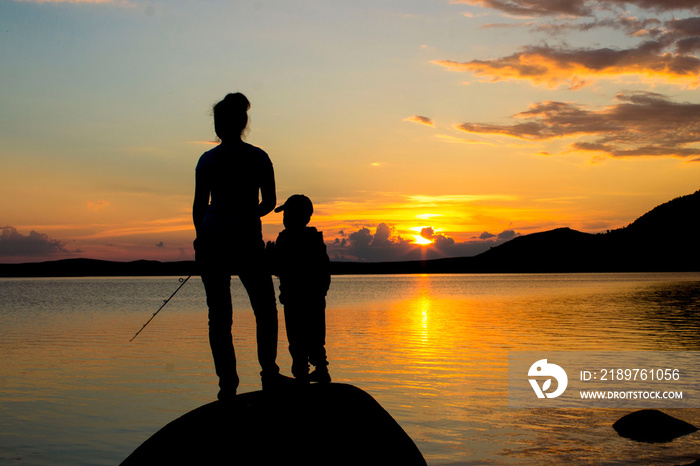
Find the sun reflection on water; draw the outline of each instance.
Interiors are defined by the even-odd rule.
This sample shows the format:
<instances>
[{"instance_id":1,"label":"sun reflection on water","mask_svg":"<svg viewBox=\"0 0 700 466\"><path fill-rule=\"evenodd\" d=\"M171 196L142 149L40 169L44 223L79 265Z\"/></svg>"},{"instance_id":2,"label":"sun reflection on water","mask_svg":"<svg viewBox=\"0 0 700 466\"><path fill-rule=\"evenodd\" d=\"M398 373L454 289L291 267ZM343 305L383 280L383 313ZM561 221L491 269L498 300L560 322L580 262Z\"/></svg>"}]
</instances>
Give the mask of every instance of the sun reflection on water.
<instances>
[{"instance_id":1,"label":"sun reflection on water","mask_svg":"<svg viewBox=\"0 0 700 466\"><path fill-rule=\"evenodd\" d=\"M673 443L666 453L659 453L654 446L631 446L610 433L616 414L592 410L567 412L521 411L507 408L507 355L509 350L700 350L696 337L700 328L700 275L688 279L625 274L583 275L443 275L333 277L327 312L327 346L333 382L350 383L368 391L396 419L418 445L430 464L571 462L586 457L592 464L633 457L649 462L662 455L684 464L684 454L697 452L698 440L689 437ZM7 401L0 429L26 439L29 449L39 437L46 451L74 464L111 448L110 465L158 428L188 410L212 400L217 386L207 338L205 296L200 282L193 281L133 343L127 341L160 303L159 298L172 292L172 279L152 279L0 281L0 323L4 333L0 348L7 357L0 369L0 396ZM234 334L242 393L261 388L255 341L255 319L241 284L234 280ZM284 374L291 373L281 305L278 362ZM700 425L700 413L683 411L678 417ZM41 402L40 411L29 410ZM96 450L81 445L100 445Z\"/></svg>"}]
</instances>

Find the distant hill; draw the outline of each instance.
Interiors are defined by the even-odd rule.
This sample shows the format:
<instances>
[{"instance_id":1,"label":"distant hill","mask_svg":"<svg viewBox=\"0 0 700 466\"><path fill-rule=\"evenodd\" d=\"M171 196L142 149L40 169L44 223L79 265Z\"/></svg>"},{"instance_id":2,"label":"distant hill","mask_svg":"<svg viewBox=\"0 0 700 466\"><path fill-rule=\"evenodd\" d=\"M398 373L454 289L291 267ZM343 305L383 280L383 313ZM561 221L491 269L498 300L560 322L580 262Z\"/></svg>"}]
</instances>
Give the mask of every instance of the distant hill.
<instances>
[{"instance_id":1,"label":"distant hill","mask_svg":"<svg viewBox=\"0 0 700 466\"><path fill-rule=\"evenodd\" d=\"M35 263L13 264L0 264L0 277L74 277L97 276L109 277L118 276L165 276L180 275L187 276L195 273L195 265L194 261L164 262L143 260L128 262L120 262L77 258Z\"/></svg>"},{"instance_id":2,"label":"distant hill","mask_svg":"<svg viewBox=\"0 0 700 466\"><path fill-rule=\"evenodd\" d=\"M677 198L658 206L625 227L602 234L589 234L566 228L562 228L517 237L474 257L450 258L422 261L373 263L353 262L335 262L331 264L333 274L463 273L475 273L586 272L700 271L700 241L695 240L700 224L700 190L693 194ZM67 259L40 263L12 264L0 264L0 277L81 276L146 276L197 275L194 261L170 262L144 261L115 262L86 259Z\"/></svg>"},{"instance_id":3,"label":"distant hill","mask_svg":"<svg viewBox=\"0 0 700 466\"><path fill-rule=\"evenodd\" d=\"M690 195L679 197L656 207L649 212L640 217L627 227L616 231L631 235L639 235L647 237L656 236L668 238L672 235L676 237L675 241L686 238L690 240L696 238L695 233L700 227L700 190Z\"/></svg>"},{"instance_id":4,"label":"distant hill","mask_svg":"<svg viewBox=\"0 0 700 466\"><path fill-rule=\"evenodd\" d=\"M680 197L656 207L626 227L603 234L588 234L564 228L518 237L475 257L472 265L480 271L529 272L642 271L700 271L700 243L695 240L695 234L700 226L700 190L693 194Z\"/></svg>"}]
</instances>

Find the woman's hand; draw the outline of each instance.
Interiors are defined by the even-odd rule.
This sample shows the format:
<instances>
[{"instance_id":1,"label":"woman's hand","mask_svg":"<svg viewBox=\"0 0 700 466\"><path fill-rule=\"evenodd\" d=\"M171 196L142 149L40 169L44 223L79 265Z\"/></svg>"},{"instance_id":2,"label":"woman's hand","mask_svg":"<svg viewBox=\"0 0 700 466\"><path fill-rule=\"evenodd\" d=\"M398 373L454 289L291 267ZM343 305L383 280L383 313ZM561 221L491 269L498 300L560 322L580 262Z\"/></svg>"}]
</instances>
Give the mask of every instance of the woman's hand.
<instances>
[{"instance_id":1,"label":"woman's hand","mask_svg":"<svg viewBox=\"0 0 700 466\"><path fill-rule=\"evenodd\" d=\"M268 172L264 177L260 189L262 200L258 207L259 211L259 216L262 217L271 212L276 206L276 188L275 184L274 171L271 165Z\"/></svg>"}]
</instances>

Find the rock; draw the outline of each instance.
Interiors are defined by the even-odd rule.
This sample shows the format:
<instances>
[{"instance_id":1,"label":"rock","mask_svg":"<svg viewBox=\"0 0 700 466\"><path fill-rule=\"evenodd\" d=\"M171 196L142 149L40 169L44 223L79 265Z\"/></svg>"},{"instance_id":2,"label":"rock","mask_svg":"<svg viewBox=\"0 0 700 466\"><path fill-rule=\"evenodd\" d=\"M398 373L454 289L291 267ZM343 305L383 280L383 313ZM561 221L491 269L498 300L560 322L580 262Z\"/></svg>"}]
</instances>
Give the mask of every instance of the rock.
<instances>
[{"instance_id":1,"label":"rock","mask_svg":"<svg viewBox=\"0 0 700 466\"><path fill-rule=\"evenodd\" d=\"M426 465L424 459L413 441L381 405L367 393L351 384L318 384L274 394L260 391L238 394L232 402L225 403L218 401L201 406L166 425L142 444L123 462L122 466L153 464L329 464L366 465L377 464Z\"/></svg>"},{"instance_id":2,"label":"rock","mask_svg":"<svg viewBox=\"0 0 700 466\"><path fill-rule=\"evenodd\" d=\"M684 421L675 418L657 410L648 409L634 412L624 416L613 424L613 428L617 431L620 436L643 442L655 443L668 442L678 437L698 431L696 427Z\"/></svg>"}]
</instances>

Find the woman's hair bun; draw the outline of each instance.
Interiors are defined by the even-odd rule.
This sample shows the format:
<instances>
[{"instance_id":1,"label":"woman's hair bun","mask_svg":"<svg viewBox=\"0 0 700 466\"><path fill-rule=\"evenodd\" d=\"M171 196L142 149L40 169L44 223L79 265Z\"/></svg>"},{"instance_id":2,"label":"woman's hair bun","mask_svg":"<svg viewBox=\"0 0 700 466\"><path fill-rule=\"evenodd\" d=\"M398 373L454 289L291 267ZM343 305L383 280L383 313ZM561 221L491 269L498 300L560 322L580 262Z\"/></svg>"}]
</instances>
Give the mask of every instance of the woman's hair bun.
<instances>
[{"instance_id":1,"label":"woman's hair bun","mask_svg":"<svg viewBox=\"0 0 700 466\"><path fill-rule=\"evenodd\" d=\"M225 97L223 101L226 106L230 106L230 110L234 111L235 110L243 112L247 112L250 108L250 103L246 96L239 92L237 93L230 93Z\"/></svg>"}]
</instances>

